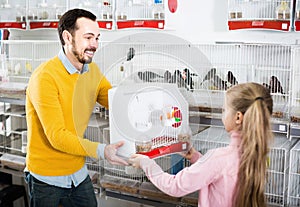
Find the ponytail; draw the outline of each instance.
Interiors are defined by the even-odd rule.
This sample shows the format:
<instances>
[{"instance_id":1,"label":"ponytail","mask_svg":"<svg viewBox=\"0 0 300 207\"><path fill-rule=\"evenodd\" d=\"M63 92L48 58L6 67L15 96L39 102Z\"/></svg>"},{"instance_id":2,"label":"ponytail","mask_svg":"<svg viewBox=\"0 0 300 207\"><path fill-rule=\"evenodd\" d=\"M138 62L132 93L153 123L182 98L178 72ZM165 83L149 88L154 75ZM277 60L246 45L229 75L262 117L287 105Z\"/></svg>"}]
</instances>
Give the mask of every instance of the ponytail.
<instances>
[{"instance_id":1,"label":"ponytail","mask_svg":"<svg viewBox=\"0 0 300 207\"><path fill-rule=\"evenodd\" d=\"M242 136L241 147L241 155L237 182L233 199L233 203L235 207L265 207L266 205L264 192L265 188L267 165L267 158L269 150L269 143L272 137L270 122L270 117L272 113L273 102L268 90L261 85L254 83L249 83L247 84L243 84L237 85L235 89L233 88L228 90L228 94L230 102L230 106L232 106L234 110L242 112L244 114L241 132Z\"/></svg>"}]
</instances>

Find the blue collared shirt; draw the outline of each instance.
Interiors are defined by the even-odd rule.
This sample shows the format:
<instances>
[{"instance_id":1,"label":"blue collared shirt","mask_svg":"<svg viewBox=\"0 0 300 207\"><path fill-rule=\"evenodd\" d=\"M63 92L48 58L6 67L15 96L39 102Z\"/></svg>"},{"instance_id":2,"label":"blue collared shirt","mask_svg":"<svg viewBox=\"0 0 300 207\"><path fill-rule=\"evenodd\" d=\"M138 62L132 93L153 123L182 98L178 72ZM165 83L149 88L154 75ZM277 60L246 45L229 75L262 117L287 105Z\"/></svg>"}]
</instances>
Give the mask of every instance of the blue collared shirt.
<instances>
[{"instance_id":1,"label":"blue collared shirt","mask_svg":"<svg viewBox=\"0 0 300 207\"><path fill-rule=\"evenodd\" d=\"M73 182L74 187L78 186L88 175L88 171L86 163L81 169L74 173L70 175L60 176L44 176L40 175L30 172L35 178L39 180L48 184L60 187L67 188L71 188ZM62 49L61 49L58 55L58 57L62 62L66 69L70 74L78 73L82 74L83 73L88 72L88 64L84 64L83 67L82 71L80 72L73 66L66 56ZM99 144L97 149L97 153L98 157L104 158L104 149L106 145L104 144Z\"/></svg>"}]
</instances>

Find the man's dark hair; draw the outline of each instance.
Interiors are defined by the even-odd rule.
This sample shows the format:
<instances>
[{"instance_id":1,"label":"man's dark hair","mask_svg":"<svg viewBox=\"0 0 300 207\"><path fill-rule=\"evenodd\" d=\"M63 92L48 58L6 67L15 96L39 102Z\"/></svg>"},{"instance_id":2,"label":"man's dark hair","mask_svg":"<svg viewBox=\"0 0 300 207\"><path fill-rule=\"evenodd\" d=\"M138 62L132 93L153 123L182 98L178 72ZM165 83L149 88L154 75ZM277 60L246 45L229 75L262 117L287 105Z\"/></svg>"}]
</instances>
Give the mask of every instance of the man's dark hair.
<instances>
[{"instance_id":1,"label":"man's dark hair","mask_svg":"<svg viewBox=\"0 0 300 207\"><path fill-rule=\"evenodd\" d=\"M96 21L96 16L92 13L86 10L75 8L77 9L73 9L69 10L65 13L64 13L60 19L58 26L58 32L60 40L62 45L65 45L65 43L62 36L63 31L66 30L72 34L74 33L74 31L78 29L78 26L76 24L77 19L83 17L87 18L91 20Z\"/></svg>"}]
</instances>

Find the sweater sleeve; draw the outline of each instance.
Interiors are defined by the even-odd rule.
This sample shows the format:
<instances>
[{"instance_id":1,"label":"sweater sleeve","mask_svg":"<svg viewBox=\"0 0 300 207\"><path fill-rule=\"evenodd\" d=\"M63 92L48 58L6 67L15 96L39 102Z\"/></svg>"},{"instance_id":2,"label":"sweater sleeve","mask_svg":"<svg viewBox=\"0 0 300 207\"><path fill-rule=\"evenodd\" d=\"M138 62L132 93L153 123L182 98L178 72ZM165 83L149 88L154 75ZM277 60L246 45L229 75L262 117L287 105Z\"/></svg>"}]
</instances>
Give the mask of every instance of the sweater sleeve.
<instances>
[{"instance_id":1,"label":"sweater sleeve","mask_svg":"<svg viewBox=\"0 0 300 207\"><path fill-rule=\"evenodd\" d=\"M193 154L191 160L190 161L192 164L196 162L198 159L202 157L202 154L201 153L197 151L197 152Z\"/></svg>"},{"instance_id":2,"label":"sweater sleeve","mask_svg":"<svg viewBox=\"0 0 300 207\"><path fill-rule=\"evenodd\" d=\"M101 74L100 83L99 82L98 93L97 102L103 106L107 109L108 109L108 90L112 88L111 84L110 83L103 74Z\"/></svg>"},{"instance_id":3,"label":"sweater sleeve","mask_svg":"<svg viewBox=\"0 0 300 207\"><path fill-rule=\"evenodd\" d=\"M67 153L75 155L84 156L89 156L97 158L97 149L98 143L90 141L81 137L70 131L66 128L64 120L64 113L61 106L59 95L56 85L55 81L47 74L43 74L42 76L33 78L30 82L27 89L27 98L29 98L36 112L36 116L35 120L30 120L40 122L41 129L33 129L36 130L43 130L46 137L50 145L55 149Z\"/></svg>"},{"instance_id":4,"label":"sweater sleeve","mask_svg":"<svg viewBox=\"0 0 300 207\"><path fill-rule=\"evenodd\" d=\"M187 167L182 170L175 175L169 174L163 171L159 165L157 165L155 161L146 157L141 160L140 165L145 172L150 181L158 188L165 193L171 196L180 197L199 190L204 187L209 185L213 180L217 178L219 174L215 163L211 161L209 153L206 153L203 157L189 167Z\"/></svg>"}]
</instances>

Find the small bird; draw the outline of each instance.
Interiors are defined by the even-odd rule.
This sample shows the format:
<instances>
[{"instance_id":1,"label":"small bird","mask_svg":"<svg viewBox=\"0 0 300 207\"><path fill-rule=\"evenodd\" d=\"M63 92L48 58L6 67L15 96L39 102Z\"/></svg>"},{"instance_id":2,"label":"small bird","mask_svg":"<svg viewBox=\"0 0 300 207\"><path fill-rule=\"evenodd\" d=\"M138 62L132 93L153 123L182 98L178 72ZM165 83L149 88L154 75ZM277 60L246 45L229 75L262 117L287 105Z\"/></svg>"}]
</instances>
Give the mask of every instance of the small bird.
<instances>
[{"instance_id":1,"label":"small bird","mask_svg":"<svg viewBox=\"0 0 300 207\"><path fill-rule=\"evenodd\" d=\"M145 71L143 72L139 71L138 74L138 76L141 80L149 82L155 82L157 78L161 78L160 79L164 78L164 77L158 74L151 71Z\"/></svg>"},{"instance_id":2,"label":"small bird","mask_svg":"<svg viewBox=\"0 0 300 207\"><path fill-rule=\"evenodd\" d=\"M164 74L164 82L169 83L170 83L172 75L170 71L166 70Z\"/></svg>"},{"instance_id":3,"label":"small bird","mask_svg":"<svg viewBox=\"0 0 300 207\"><path fill-rule=\"evenodd\" d=\"M177 83L177 84L179 88L185 87L186 89L186 85L181 73L179 70L175 70L172 77L171 76L171 81L169 82L173 83Z\"/></svg>"},{"instance_id":4,"label":"small bird","mask_svg":"<svg viewBox=\"0 0 300 207\"><path fill-rule=\"evenodd\" d=\"M202 85L202 84L204 81L213 79L213 78L216 74L216 68L211 68L210 70L205 76L202 81L200 85Z\"/></svg>"},{"instance_id":5,"label":"small bird","mask_svg":"<svg viewBox=\"0 0 300 207\"><path fill-rule=\"evenodd\" d=\"M269 84L263 83L264 86L269 89L271 93L278 93L285 94L283 90L283 88L280 81L279 80L276 76L271 76L269 82Z\"/></svg>"},{"instance_id":6,"label":"small bird","mask_svg":"<svg viewBox=\"0 0 300 207\"><path fill-rule=\"evenodd\" d=\"M218 90L227 90L228 86L227 88L227 81L222 80L218 75L214 75L213 79L213 83L214 87Z\"/></svg>"},{"instance_id":7,"label":"small bird","mask_svg":"<svg viewBox=\"0 0 300 207\"><path fill-rule=\"evenodd\" d=\"M183 75L184 73L183 77L188 90L193 91L194 87L194 84L190 70L187 68L186 67L183 71Z\"/></svg>"},{"instance_id":8,"label":"small bird","mask_svg":"<svg viewBox=\"0 0 300 207\"><path fill-rule=\"evenodd\" d=\"M238 83L237 79L236 78L233 74L232 71L229 70L227 74L227 81L232 85L237 85Z\"/></svg>"},{"instance_id":9,"label":"small bird","mask_svg":"<svg viewBox=\"0 0 300 207\"><path fill-rule=\"evenodd\" d=\"M135 55L135 49L131 47L130 47L128 52L127 53L127 59L125 60L130 61Z\"/></svg>"}]
</instances>

